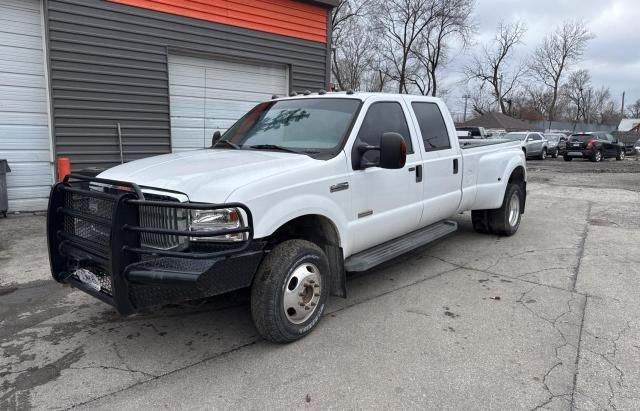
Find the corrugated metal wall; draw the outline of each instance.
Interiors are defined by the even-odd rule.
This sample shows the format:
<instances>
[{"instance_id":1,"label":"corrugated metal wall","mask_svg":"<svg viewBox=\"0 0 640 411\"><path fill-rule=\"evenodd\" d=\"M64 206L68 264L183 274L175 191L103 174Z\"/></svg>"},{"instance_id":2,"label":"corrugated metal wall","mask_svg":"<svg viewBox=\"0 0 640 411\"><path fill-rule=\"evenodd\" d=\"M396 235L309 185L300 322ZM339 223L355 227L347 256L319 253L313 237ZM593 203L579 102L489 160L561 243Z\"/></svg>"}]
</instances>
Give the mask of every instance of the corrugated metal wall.
<instances>
[{"instance_id":1,"label":"corrugated metal wall","mask_svg":"<svg viewBox=\"0 0 640 411\"><path fill-rule=\"evenodd\" d=\"M8 159L12 172L7 175L9 207L11 211L45 210L52 181L49 146L47 98L42 33L42 19L39 0L0 0L0 159Z\"/></svg>"},{"instance_id":2,"label":"corrugated metal wall","mask_svg":"<svg viewBox=\"0 0 640 411\"><path fill-rule=\"evenodd\" d=\"M117 123L121 123L124 141L125 161L170 152L170 120L167 57L169 52L199 55L204 57L227 56L290 65L291 90L316 90L327 87L327 44L293 38L214 23L97 0L50 0L46 2L49 39L55 141L57 156L70 156L75 169L91 166L109 167L119 162Z\"/></svg>"}]
</instances>

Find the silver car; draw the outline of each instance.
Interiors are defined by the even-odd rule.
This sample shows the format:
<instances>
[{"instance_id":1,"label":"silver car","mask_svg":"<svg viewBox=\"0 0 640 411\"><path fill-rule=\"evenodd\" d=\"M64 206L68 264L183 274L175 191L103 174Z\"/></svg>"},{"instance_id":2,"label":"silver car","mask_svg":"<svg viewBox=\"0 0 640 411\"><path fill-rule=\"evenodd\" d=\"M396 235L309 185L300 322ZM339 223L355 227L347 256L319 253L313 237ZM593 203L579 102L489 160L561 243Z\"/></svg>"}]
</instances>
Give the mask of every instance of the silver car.
<instances>
[{"instance_id":1,"label":"silver car","mask_svg":"<svg viewBox=\"0 0 640 411\"><path fill-rule=\"evenodd\" d=\"M540 132L509 132L502 137L502 138L521 142L522 149L527 157L535 157L542 160L546 159L548 152L548 141Z\"/></svg>"},{"instance_id":2,"label":"silver car","mask_svg":"<svg viewBox=\"0 0 640 411\"><path fill-rule=\"evenodd\" d=\"M558 145L561 141L565 141L568 139L566 135L561 133L545 133L544 136L548 141L548 150L547 154L554 158L558 158L559 154L559 150Z\"/></svg>"}]
</instances>

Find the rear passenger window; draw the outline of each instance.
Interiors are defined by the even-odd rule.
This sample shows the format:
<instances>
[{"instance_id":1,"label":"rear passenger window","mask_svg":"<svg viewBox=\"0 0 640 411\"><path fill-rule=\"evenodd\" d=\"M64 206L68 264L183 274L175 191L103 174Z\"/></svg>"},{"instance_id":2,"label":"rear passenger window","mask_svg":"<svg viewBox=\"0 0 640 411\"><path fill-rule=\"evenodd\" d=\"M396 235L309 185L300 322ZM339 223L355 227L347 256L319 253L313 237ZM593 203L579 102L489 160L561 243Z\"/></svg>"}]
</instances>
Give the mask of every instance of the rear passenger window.
<instances>
[{"instance_id":1,"label":"rear passenger window","mask_svg":"<svg viewBox=\"0 0 640 411\"><path fill-rule=\"evenodd\" d=\"M357 144L354 145L354 150L357 149L358 142L374 146L379 146L383 134L389 132L399 133L405 140L407 149L407 153L413 153L412 149L411 138L406 120L405 115L399 103L395 102L380 102L374 103L370 106L359 131L357 139ZM365 155L366 161L375 162L379 159L379 152L375 151L368 151Z\"/></svg>"},{"instance_id":2,"label":"rear passenger window","mask_svg":"<svg viewBox=\"0 0 640 411\"><path fill-rule=\"evenodd\" d=\"M420 128L426 151L433 151L447 149L451 148L449 137L446 125L437 104L433 103L413 102L412 106Z\"/></svg>"}]
</instances>

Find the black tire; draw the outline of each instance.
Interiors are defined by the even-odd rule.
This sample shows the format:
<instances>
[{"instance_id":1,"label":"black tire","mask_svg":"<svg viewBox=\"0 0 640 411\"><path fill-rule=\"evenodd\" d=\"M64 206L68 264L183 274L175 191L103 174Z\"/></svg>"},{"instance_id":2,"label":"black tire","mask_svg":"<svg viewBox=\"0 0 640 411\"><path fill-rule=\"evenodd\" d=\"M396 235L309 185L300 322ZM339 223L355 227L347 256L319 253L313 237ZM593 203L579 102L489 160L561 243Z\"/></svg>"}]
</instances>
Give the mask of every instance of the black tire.
<instances>
[{"instance_id":1,"label":"black tire","mask_svg":"<svg viewBox=\"0 0 640 411\"><path fill-rule=\"evenodd\" d=\"M330 288L329 279L329 266L327 258L323 251L315 244L304 240L288 240L274 247L261 264L255 277L251 292L251 310L254 323L258 331L263 338L276 343L286 343L295 341L309 334L319 322L324 311ZM317 296L315 304L310 308L311 312L310 316L300 323L291 322L292 314L285 311L285 292L296 291L290 287L293 282L293 274L306 264L317 268L320 279L320 292L316 294L316 289L311 287L312 295ZM304 313L301 307L299 313ZM301 302L303 297L300 293Z\"/></svg>"},{"instance_id":2,"label":"black tire","mask_svg":"<svg viewBox=\"0 0 640 411\"><path fill-rule=\"evenodd\" d=\"M508 184L506 189L505 194L501 208L494 210L489 210L489 225L493 233L503 236L512 236L517 232L521 219L522 202L524 193L523 194L521 186L514 184ZM512 203L512 198L517 195L517 205ZM516 218L512 218L512 211L514 212Z\"/></svg>"},{"instance_id":3,"label":"black tire","mask_svg":"<svg viewBox=\"0 0 640 411\"><path fill-rule=\"evenodd\" d=\"M591 160L593 162L599 162L603 160L604 158L604 156L601 150L598 150L592 155Z\"/></svg>"},{"instance_id":4,"label":"black tire","mask_svg":"<svg viewBox=\"0 0 640 411\"><path fill-rule=\"evenodd\" d=\"M475 231L479 233L486 234L491 233L491 229L489 224L488 210L472 210L471 212L472 220L472 224Z\"/></svg>"},{"instance_id":5,"label":"black tire","mask_svg":"<svg viewBox=\"0 0 640 411\"><path fill-rule=\"evenodd\" d=\"M564 161L572 161L573 159L574 158L565 155L564 157L563 155Z\"/></svg>"},{"instance_id":6,"label":"black tire","mask_svg":"<svg viewBox=\"0 0 640 411\"><path fill-rule=\"evenodd\" d=\"M539 157L540 160L545 160L547 156L547 148L543 148L543 149Z\"/></svg>"},{"instance_id":7,"label":"black tire","mask_svg":"<svg viewBox=\"0 0 640 411\"><path fill-rule=\"evenodd\" d=\"M616 160L619 161L620 161L624 160L625 156L625 149L621 149L616 157Z\"/></svg>"}]
</instances>

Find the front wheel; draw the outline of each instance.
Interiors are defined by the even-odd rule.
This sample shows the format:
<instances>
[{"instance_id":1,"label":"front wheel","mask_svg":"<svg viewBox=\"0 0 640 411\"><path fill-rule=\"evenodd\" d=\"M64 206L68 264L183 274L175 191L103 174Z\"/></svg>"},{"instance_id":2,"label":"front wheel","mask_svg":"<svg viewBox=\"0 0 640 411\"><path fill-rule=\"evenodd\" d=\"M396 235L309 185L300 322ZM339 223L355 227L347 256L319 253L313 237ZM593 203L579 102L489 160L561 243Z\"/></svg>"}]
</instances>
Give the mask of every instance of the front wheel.
<instances>
[{"instance_id":1,"label":"front wheel","mask_svg":"<svg viewBox=\"0 0 640 411\"><path fill-rule=\"evenodd\" d=\"M617 162L618 161L620 161L624 160L625 156L625 150L623 149L621 149L619 153L616 157Z\"/></svg>"},{"instance_id":2,"label":"front wheel","mask_svg":"<svg viewBox=\"0 0 640 411\"><path fill-rule=\"evenodd\" d=\"M319 322L324 311L329 291L329 264L325 254L316 244L303 240L289 240L276 245L262 262L255 277L251 292L251 310L254 323L261 336L270 341L277 343L288 343L299 339L310 333Z\"/></svg>"},{"instance_id":3,"label":"front wheel","mask_svg":"<svg viewBox=\"0 0 640 411\"><path fill-rule=\"evenodd\" d=\"M493 233L504 236L511 236L517 232L521 219L521 207L523 204L524 194L520 185L510 184L507 187L501 208L489 211L489 225Z\"/></svg>"}]
</instances>

